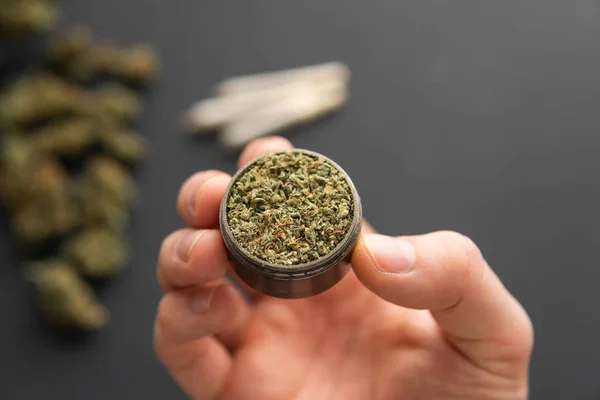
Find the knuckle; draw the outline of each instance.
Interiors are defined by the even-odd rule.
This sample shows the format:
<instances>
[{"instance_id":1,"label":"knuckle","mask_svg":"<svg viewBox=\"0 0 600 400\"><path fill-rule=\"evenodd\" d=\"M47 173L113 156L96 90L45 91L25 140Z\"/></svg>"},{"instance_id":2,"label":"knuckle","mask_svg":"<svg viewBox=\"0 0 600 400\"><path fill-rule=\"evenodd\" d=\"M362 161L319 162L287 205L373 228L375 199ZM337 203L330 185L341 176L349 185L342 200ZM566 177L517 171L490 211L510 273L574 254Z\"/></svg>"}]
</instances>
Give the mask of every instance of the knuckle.
<instances>
[{"instance_id":1,"label":"knuckle","mask_svg":"<svg viewBox=\"0 0 600 400\"><path fill-rule=\"evenodd\" d=\"M463 265L465 278L464 278L465 287L478 285L484 278L486 263L479 248L471 238L462 234L458 234L460 237L460 248L463 253Z\"/></svg>"},{"instance_id":2,"label":"knuckle","mask_svg":"<svg viewBox=\"0 0 600 400\"><path fill-rule=\"evenodd\" d=\"M173 232L166 237L163 241L160 248L159 252L158 261L158 268L164 267L165 260L167 259L172 251L173 245L177 239L182 233L185 230L178 230Z\"/></svg>"},{"instance_id":3,"label":"knuckle","mask_svg":"<svg viewBox=\"0 0 600 400\"><path fill-rule=\"evenodd\" d=\"M198 179L199 175L203 173L201 172L194 174L186 179L181 186L177 198L176 205L181 214L186 211L186 203L189 197L188 192L194 180Z\"/></svg>"},{"instance_id":4,"label":"knuckle","mask_svg":"<svg viewBox=\"0 0 600 400\"><path fill-rule=\"evenodd\" d=\"M533 324L528 314L523 309L523 317L518 330L514 338L516 350L518 355L520 355L522 359L527 360L530 358L532 352L534 347L535 337Z\"/></svg>"},{"instance_id":5,"label":"knuckle","mask_svg":"<svg viewBox=\"0 0 600 400\"><path fill-rule=\"evenodd\" d=\"M495 357L497 362L501 365L508 366L507 371L507 375L518 374L524 369L527 370L533 350L534 344L534 333L531 321L523 309L522 315L523 319L516 316L510 334L506 334L505 338L501 341L497 342L497 353Z\"/></svg>"},{"instance_id":6,"label":"knuckle","mask_svg":"<svg viewBox=\"0 0 600 400\"><path fill-rule=\"evenodd\" d=\"M465 254L466 261L469 266L475 269L480 269L485 263L483 256L479 248L472 239L465 235L459 234L461 238L462 242L462 248Z\"/></svg>"},{"instance_id":7,"label":"knuckle","mask_svg":"<svg viewBox=\"0 0 600 400\"><path fill-rule=\"evenodd\" d=\"M461 263L468 271L473 272L480 271L486 263L482 254L479 248L471 238L463 234L453 231L445 231L441 233L446 236L445 238L450 247L461 253L462 262Z\"/></svg>"},{"instance_id":8,"label":"knuckle","mask_svg":"<svg viewBox=\"0 0 600 400\"><path fill-rule=\"evenodd\" d=\"M157 325L154 330L152 345L153 345L153 350L156 355L161 362L165 361L164 360L164 354L163 350L162 341L160 340L160 336L161 334Z\"/></svg>"},{"instance_id":9,"label":"knuckle","mask_svg":"<svg viewBox=\"0 0 600 400\"><path fill-rule=\"evenodd\" d=\"M179 332L185 332L188 326L190 321L182 317L180 300L180 294L172 292L164 294L158 305L157 315L155 321L155 332L159 334L158 339L163 338L167 339L171 342L179 337ZM161 344L162 340L159 340L159 344Z\"/></svg>"},{"instance_id":10,"label":"knuckle","mask_svg":"<svg viewBox=\"0 0 600 400\"><path fill-rule=\"evenodd\" d=\"M176 263L174 255L174 246L185 230L182 229L169 234L163 241L160 248L156 266L156 277L164 293L169 289L169 281L173 273L174 263Z\"/></svg>"},{"instance_id":11,"label":"knuckle","mask_svg":"<svg viewBox=\"0 0 600 400\"><path fill-rule=\"evenodd\" d=\"M156 328L161 330L165 328L164 327L169 325L168 316L168 294L162 297L161 302L159 302L156 319Z\"/></svg>"},{"instance_id":12,"label":"knuckle","mask_svg":"<svg viewBox=\"0 0 600 400\"><path fill-rule=\"evenodd\" d=\"M166 323L165 318L164 301L164 297L160 301L154 323L153 341L152 343L154 352L158 356L159 360L163 361L163 342L162 338L164 334L164 328Z\"/></svg>"},{"instance_id":13,"label":"knuckle","mask_svg":"<svg viewBox=\"0 0 600 400\"><path fill-rule=\"evenodd\" d=\"M461 303L464 295L471 288L480 285L485 276L485 272L487 264L484 259L481 252L472 239L460 233L452 231L444 231L440 232L448 261L448 273L452 275L448 279L454 283L454 287L452 299L448 303L447 308L452 308Z\"/></svg>"}]
</instances>

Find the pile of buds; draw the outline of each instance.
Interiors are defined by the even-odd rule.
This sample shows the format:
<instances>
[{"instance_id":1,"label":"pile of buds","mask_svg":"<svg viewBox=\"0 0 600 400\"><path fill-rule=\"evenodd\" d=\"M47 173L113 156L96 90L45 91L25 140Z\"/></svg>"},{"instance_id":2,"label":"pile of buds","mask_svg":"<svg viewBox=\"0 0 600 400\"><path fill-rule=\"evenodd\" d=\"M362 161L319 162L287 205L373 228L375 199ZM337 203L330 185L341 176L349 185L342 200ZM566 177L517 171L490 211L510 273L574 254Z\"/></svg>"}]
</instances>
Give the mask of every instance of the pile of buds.
<instances>
[{"instance_id":1,"label":"pile of buds","mask_svg":"<svg viewBox=\"0 0 600 400\"><path fill-rule=\"evenodd\" d=\"M96 43L86 28L76 27L57 38L49 47L48 56L53 72L39 70L26 72L8 85L0 95L0 199L9 211L11 225L20 245L27 250L28 255L40 253L36 250L50 246L53 250L38 260L29 260L25 275L36 287L43 312L52 323L80 329L96 329L108 323L109 313L98 301L86 278L104 278L116 276L128 262L130 253L127 237L130 211L138 192L129 168L144 159L147 147L145 139L131 130L131 124L141 114L142 106L134 88L150 83L158 75L159 65L157 53L145 45L124 49L108 43Z\"/></svg>"},{"instance_id":2,"label":"pile of buds","mask_svg":"<svg viewBox=\"0 0 600 400\"><path fill-rule=\"evenodd\" d=\"M307 123L326 115L342 107L348 99L348 84L350 77L350 72L347 66L337 61L321 64L301 67L285 70L228 78L217 85L215 91L218 96L200 101L192 106L185 114L184 121L187 131L191 133L208 132L218 129L218 137L221 144L227 149L238 150L255 138L279 132L294 126Z\"/></svg>"}]
</instances>

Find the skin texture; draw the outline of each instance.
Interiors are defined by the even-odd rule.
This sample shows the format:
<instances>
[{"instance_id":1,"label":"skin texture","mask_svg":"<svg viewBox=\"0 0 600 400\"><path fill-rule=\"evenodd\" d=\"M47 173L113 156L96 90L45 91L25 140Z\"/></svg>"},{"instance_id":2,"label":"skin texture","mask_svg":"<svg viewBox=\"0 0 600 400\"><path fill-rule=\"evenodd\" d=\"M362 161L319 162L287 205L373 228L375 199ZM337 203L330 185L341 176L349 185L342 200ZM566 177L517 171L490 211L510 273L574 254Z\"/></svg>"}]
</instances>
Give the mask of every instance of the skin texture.
<instances>
[{"instance_id":1,"label":"skin texture","mask_svg":"<svg viewBox=\"0 0 600 400\"><path fill-rule=\"evenodd\" d=\"M352 258L352 269L342 281L328 291L310 298L294 300L276 299L250 291L251 301L247 302L235 286L225 276L235 281L218 228L218 207L231 176L216 170L196 173L184 183L177 202L178 211L188 228L177 231L166 238L160 250L157 273L164 295L159 306L155 325L154 344L158 356L175 380L192 399L293 399L375 399L400 399L521 400L527 398L529 361L533 345L533 330L527 314L501 283L471 240L455 232L437 232L424 235L398 238L378 235L365 223ZM268 152L292 148L284 138L273 137L258 140L250 144L240 156L240 166Z\"/></svg>"}]
</instances>

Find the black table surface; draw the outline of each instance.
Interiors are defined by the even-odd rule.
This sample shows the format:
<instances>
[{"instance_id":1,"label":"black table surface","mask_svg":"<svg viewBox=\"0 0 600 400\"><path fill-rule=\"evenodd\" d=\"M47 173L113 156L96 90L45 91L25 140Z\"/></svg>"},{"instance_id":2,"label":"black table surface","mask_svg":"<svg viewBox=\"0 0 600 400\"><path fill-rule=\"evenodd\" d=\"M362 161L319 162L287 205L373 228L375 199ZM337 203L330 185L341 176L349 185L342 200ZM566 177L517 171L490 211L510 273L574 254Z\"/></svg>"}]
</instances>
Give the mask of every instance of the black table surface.
<instances>
[{"instance_id":1,"label":"black table surface","mask_svg":"<svg viewBox=\"0 0 600 400\"><path fill-rule=\"evenodd\" d=\"M236 159L221 150L214 137L194 138L183 134L180 125L181 112L198 99L210 95L212 86L223 77L334 60L346 62L352 70L351 100L342 112L324 121L286 134L296 146L324 153L342 165L352 177L362 197L366 216L381 233L410 234L442 229L458 230L474 238L499 276L530 313L537 335L531 370L531 399L600 399L600 322L598 280L600 173L600 7L595 0L518 0L496 1L387 0L219 1L109 0L97 1L63 0L64 25L89 24L98 36L124 43L148 42L156 46L164 59L164 73L145 98L146 111L137 128L152 142L152 154L137 174L143 196L134 213L132 242L136 251L131 266L117 279L102 286L99 296L112 312L111 325L91 336L63 338L49 332L34 313L30 288L21 278L13 240L7 228L1 229L0 310L0 399L20 400L31 399L181 399L185 398L160 365L152 350L152 324L160 293L155 278L155 261L162 238L182 225L173 206L179 186L193 172L214 167L233 173Z\"/></svg>"}]
</instances>

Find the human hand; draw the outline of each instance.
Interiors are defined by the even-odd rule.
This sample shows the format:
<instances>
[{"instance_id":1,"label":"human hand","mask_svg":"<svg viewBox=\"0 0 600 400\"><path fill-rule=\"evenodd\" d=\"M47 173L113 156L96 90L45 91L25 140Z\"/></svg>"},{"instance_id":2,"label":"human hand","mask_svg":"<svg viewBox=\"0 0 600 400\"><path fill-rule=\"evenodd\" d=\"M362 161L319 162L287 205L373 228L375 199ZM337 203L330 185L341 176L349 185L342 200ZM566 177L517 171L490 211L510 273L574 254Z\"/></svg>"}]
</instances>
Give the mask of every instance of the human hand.
<instances>
[{"instance_id":1,"label":"human hand","mask_svg":"<svg viewBox=\"0 0 600 400\"><path fill-rule=\"evenodd\" d=\"M284 300L253 293L251 304L224 278L231 270L218 226L218 210L231 176L217 171L195 173L183 186L177 202L179 213L189 228L177 231L166 238L160 251L157 274L164 295L159 305L154 334L155 351L175 380L191 398L196 400L215 399L256 400L289 399L400 399L521 400L527 398L529 361L533 343L532 326L527 314L501 283L470 239L453 232L440 232L399 238L377 235L365 224L351 260L352 268L340 282L328 291L306 299ZM291 148L291 144L282 137L259 139L250 144L240 156L240 166L265 153Z\"/></svg>"}]
</instances>

